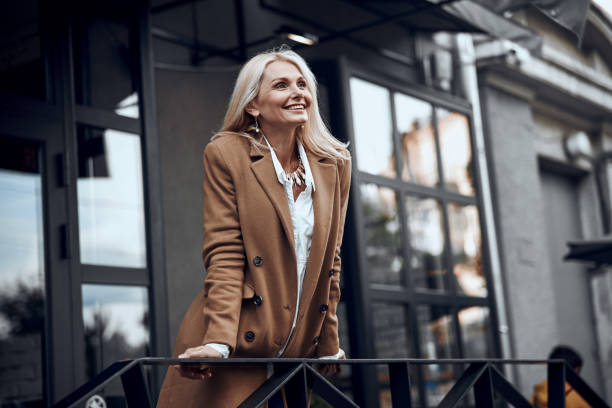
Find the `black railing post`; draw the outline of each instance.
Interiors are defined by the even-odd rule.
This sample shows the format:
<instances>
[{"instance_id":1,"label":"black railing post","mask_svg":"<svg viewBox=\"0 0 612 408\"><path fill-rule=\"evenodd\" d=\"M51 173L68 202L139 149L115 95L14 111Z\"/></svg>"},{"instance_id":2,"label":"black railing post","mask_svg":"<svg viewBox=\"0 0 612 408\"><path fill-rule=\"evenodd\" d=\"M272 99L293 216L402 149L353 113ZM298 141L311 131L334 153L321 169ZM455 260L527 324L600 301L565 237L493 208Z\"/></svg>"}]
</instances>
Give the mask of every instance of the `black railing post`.
<instances>
[{"instance_id":1,"label":"black railing post","mask_svg":"<svg viewBox=\"0 0 612 408\"><path fill-rule=\"evenodd\" d=\"M548 362L547 367L548 389L548 399L550 407L554 407L565 408L565 366L566 368L565 362Z\"/></svg>"},{"instance_id":2,"label":"black railing post","mask_svg":"<svg viewBox=\"0 0 612 408\"><path fill-rule=\"evenodd\" d=\"M494 393L490 365L489 367L488 363L486 368L474 385L474 393L476 408L489 408L494 407Z\"/></svg>"},{"instance_id":3,"label":"black railing post","mask_svg":"<svg viewBox=\"0 0 612 408\"><path fill-rule=\"evenodd\" d=\"M92 379L55 404L53 408L73 408L120 376L128 408L151 408L152 404L143 365L206 364L232 367L273 365L275 372L240 404L239 408L261 408L271 398L284 390L287 402L291 408L307 408L311 390L335 408L359 408L356 403L315 368L322 363L320 359L310 359L238 358L229 360L207 359L195 359L187 361L173 358L143 358L115 362ZM532 408L531 403L503 375L497 368L495 364L516 364L547 365L548 381L548 407L565 408L565 388L569 385L572 392L579 394L594 408L611 408L608 404L576 373L561 360L543 360L459 359L429 360L412 359L347 359L337 363L351 366L353 370L359 367L375 367L384 364L388 365L392 404L393 408L413 406L409 372L412 365L445 364L468 365L461 375L439 404L437 408L452 408L464 405L464 398L473 389L477 408L489 408L494 406L496 391L499 397L517 408ZM359 390L352 389L353 395ZM370 404L363 407L377 406Z\"/></svg>"},{"instance_id":4,"label":"black railing post","mask_svg":"<svg viewBox=\"0 0 612 408\"><path fill-rule=\"evenodd\" d=\"M390 384L392 403L392 407L400 407L411 408L411 389L409 375L409 363L389 363L388 367L390 378Z\"/></svg>"},{"instance_id":5,"label":"black railing post","mask_svg":"<svg viewBox=\"0 0 612 408\"><path fill-rule=\"evenodd\" d=\"M139 362L121 375L121 380L128 408L151 408L152 405L142 366Z\"/></svg>"},{"instance_id":6,"label":"black railing post","mask_svg":"<svg viewBox=\"0 0 612 408\"><path fill-rule=\"evenodd\" d=\"M306 380L305 363L300 364L300 370L288 381L284 388L285 390L285 394L288 406L292 408L307 408L308 402L309 401Z\"/></svg>"}]
</instances>

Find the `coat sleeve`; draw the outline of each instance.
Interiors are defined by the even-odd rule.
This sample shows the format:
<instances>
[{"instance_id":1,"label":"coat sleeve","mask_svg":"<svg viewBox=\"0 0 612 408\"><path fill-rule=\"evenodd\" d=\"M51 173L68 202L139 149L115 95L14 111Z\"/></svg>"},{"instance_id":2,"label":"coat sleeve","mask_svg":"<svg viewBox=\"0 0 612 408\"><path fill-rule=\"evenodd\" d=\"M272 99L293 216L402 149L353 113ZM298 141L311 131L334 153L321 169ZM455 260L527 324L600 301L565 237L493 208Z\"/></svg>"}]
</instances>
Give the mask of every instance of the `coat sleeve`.
<instances>
[{"instance_id":1,"label":"coat sleeve","mask_svg":"<svg viewBox=\"0 0 612 408\"><path fill-rule=\"evenodd\" d=\"M331 284L329 297L328 310L325 317L321 331L320 339L317 351L317 356L335 356L339 351L337 307L340 297L340 278L341 264L340 249L342 242L345 221L347 209L351 179L351 161L349 157L342 165L339 169L340 175L341 201L341 214L338 227L338 232L333 264L334 274L331 279Z\"/></svg>"},{"instance_id":2,"label":"coat sleeve","mask_svg":"<svg viewBox=\"0 0 612 408\"><path fill-rule=\"evenodd\" d=\"M203 250L203 260L206 271L204 286L205 306L203 311L204 327L204 337L201 344L214 343L226 344L234 351L240 315L242 286L244 275L245 256L236 198L234 181L229 167L218 147L213 143L208 143L204 153L203 206L203 225L204 229Z\"/></svg>"}]
</instances>

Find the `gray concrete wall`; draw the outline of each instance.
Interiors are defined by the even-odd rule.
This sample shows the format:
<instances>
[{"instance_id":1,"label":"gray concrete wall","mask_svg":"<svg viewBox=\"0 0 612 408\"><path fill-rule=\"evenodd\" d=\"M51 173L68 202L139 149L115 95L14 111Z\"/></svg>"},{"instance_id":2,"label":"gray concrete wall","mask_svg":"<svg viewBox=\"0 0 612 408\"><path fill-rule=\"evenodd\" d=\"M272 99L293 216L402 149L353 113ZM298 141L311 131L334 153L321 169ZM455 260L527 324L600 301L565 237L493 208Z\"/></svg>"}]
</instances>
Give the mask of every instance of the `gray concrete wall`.
<instances>
[{"instance_id":1,"label":"gray concrete wall","mask_svg":"<svg viewBox=\"0 0 612 408\"><path fill-rule=\"evenodd\" d=\"M482 87L481 92L487 144L490 155L489 165L493 184L494 200L508 307L510 328L514 354L518 358L541 358L547 356L552 346L557 343L559 338L555 315L556 309L555 297L552 290L553 282L549 266L545 224L540 204L542 200L540 187L532 113L528 101L491 87ZM525 394L530 395L533 385L546 377L545 369L540 367L520 367L518 375L518 385Z\"/></svg>"},{"instance_id":2,"label":"gray concrete wall","mask_svg":"<svg viewBox=\"0 0 612 408\"><path fill-rule=\"evenodd\" d=\"M202 191L201 187L203 170L202 157L204 147L216 130L220 127L236 74L235 72L202 73L174 71L161 69L155 71L157 92L157 110L162 163L161 168L163 188L164 226L166 249L165 253L168 291L168 308L170 328L169 336L172 347L182 318L192 300L201 287L205 274L201 258L202 232Z\"/></svg>"}]
</instances>

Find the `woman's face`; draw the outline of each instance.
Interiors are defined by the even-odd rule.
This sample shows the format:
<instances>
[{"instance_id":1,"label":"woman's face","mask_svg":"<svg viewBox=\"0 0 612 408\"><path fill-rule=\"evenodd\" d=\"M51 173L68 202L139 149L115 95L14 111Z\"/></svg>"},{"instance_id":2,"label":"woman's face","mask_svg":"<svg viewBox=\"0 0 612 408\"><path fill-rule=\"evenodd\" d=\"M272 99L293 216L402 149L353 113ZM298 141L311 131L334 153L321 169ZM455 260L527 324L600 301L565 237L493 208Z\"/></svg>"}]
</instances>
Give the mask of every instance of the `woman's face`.
<instances>
[{"instance_id":1,"label":"woman's face","mask_svg":"<svg viewBox=\"0 0 612 408\"><path fill-rule=\"evenodd\" d=\"M252 102L247 110L252 116L257 116L259 123L263 126L279 128L286 127L294 128L308 121L309 109L312 103L312 96L303 76L297 67L291 63L284 61L274 61L267 66L263 75L259 93L256 99Z\"/></svg>"}]
</instances>

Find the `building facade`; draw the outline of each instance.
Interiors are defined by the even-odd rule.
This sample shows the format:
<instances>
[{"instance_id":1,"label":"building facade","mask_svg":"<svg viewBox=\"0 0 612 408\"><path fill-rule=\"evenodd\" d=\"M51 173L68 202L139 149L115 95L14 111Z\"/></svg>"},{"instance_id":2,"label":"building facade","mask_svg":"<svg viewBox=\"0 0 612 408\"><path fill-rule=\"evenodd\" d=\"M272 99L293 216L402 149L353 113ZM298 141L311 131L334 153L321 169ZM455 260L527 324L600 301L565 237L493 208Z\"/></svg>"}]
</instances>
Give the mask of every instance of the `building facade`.
<instances>
[{"instance_id":1,"label":"building facade","mask_svg":"<svg viewBox=\"0 0 612 408\"><path fill-rule=\"evenodd\" d=\"M114 361L128 357L170 355L179 323L206 275L201 262L202 151L221 122L240 64L253 54L289 42L289 32L319 39L313 46L293 45L308 61L319 80L321 110L334 136L349 143L353 159L352 190L343 246L342 299L339 308L341 347L353 358L475 358L494 357L544 358L553 344L573 344L585 357L584 377L603 396L611 387L602 380L612 364L601 328L606 314L591 304L593 276L583 267L561 261L566 241L602 236L606 230L594 169L588 158L570 156L566 147L568 138L588 139L593 153L610 150L612 86L610 19L592 6L582 48L577 48L568 34L531 8L499 21L535 32L542 41L538 50L492 39L468 21L439 6L406 3L393 6L335 0L331 2L248 1L164 2L121 4L106 2L56 7L34 1L7 6L4 14L8 30L0 73L0 193L0 356L0 406L16 403L52 404ZM390 406L387 372L379 367L344 372L333 381L364 407ZM462 367L441 364L411 371L415 406L435 406L453 384ZM508 373L527 395L545 373L527 369ZM110 406L122 406L119 383L108 386L103 395ZM154 394L165 373L153 370L147 374ZM476 98L466 77L477 74ZM466 40L475 47L470 51L462 48ZM453 32L481 32L472 37Z\"/></svg>"}]
</instances>

